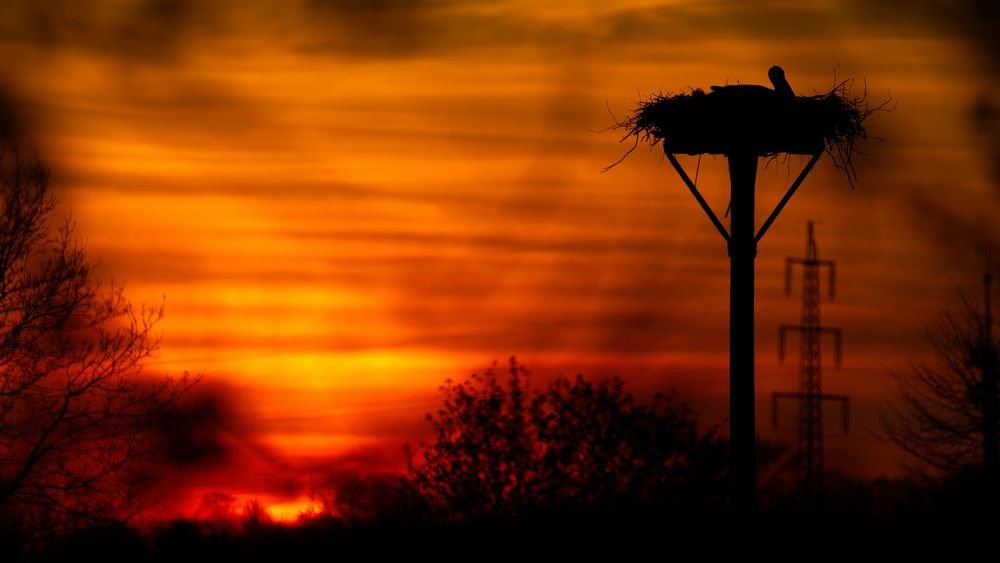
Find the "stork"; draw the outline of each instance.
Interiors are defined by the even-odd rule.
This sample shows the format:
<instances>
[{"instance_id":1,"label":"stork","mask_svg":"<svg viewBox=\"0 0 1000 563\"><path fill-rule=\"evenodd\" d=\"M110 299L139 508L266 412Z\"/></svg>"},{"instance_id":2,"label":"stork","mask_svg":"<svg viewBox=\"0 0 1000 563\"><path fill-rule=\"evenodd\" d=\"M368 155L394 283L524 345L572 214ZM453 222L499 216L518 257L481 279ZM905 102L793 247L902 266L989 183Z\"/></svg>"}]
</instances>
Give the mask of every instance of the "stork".
<instances>
[{"instance_id":1,"label":"stork","mask_svg":"<svg viewBox=\"0 0 1000 563\"><path fill-rule=\"evenodd\" d=\"M793 99L795 95L786 78L783 69L776 65L769 68L768 75L774 89L762 85L746 84L729 85L723 86L714 85L710 87L713 93L727 95L731 94L748 95L761 95L765 96L776 95L783 99Z\"/></svg>"},{"instance_id":2,"label":"stork","mask_svg":"<svg viewBox=\"0 0 1000 563\"><path fill-rule=\"evenodd\" d=\"M778 95L785 98L794 98L795 95L786 78L783 69L779 66L775 65L770 68L768 72L768 76L774 88L774 92Z\"/></svg>"}]
</instances>

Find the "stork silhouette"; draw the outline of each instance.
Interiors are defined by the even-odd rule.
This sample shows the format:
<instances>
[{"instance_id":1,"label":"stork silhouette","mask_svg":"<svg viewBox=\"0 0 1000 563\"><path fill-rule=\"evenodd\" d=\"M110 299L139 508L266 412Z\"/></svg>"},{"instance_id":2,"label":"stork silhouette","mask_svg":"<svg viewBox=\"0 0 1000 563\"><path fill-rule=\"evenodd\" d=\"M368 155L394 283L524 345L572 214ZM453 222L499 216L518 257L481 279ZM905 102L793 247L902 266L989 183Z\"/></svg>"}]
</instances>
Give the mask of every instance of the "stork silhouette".
<instances>
[{"instance_id":1,"label":"stork silhouette","mask_svg":"<svg viewBox=\"0 0 1000 563\"><path fill-rule=\"evenodd\" d=\"M790 98L794 98L795 95L786 78L783 69L779 66L775 65L770 68L768 72L768 76L774 88L774 92L781 97Z\"/></svg>"},{"instance_id":2,"label":"stork silhouette","mask_svg":"<svg viewBox=\"0 0 1000 563\"><path fill-rule=\"evenodd\" d=\"M720 86L716 85L709 86L713 94L726 96L730 95L749 96L777 96L781 99L791 100L795 98L795 94L787 80L784 71L780 66L774 65L768 71L768 77L773 85L773 89L762 85L744 84ZM731 200L723 216L728 217L732 205Z\"/></svg>"},{"instance_id":3,"label":"stork silhouette","mask_svg":"<svg viewBox=\"0 0 1000 563\"><path fill-rule=\"evenodd\" d=\"M727 85L723 86L715 85L709 86L713 94L729 95L750 96L760 95L763 96L772 96L776 95L782 98L792 99L795 95L785 76L783 69L776 65L769 68L768 75L774 89L762 85L748 84Z\"/></svg>"}]
</instances>

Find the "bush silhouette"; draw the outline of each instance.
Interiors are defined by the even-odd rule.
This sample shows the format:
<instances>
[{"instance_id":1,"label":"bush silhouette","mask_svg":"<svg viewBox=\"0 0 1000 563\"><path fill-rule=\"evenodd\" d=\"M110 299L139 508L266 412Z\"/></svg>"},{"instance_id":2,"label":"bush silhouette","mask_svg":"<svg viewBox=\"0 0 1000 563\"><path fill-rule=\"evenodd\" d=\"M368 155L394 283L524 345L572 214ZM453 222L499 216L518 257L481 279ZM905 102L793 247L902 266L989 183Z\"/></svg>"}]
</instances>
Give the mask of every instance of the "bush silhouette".
<instances>
[{"instance_id":1,"label":"bush silhouette","mask_svg":"<svg viewBox=\"0 0 1000 563\"><path fill-rule=\"evenodd\" d=\"M619 377L594 383L579 375L574 379L559 377L543 391L530 390L530 373L511 357L506 381L499 381L495 366L460 383L446 382L441 389L445 397L442 408L426 417L434 429L435 440L409 453L408 484L438 518L461 521L483 519L513 521L570 513L580 516L638 515L643 507L673 507L676 514L724 500L726 445L713 432L699 433L695 412L672 395L656 395L650 404L640 404L624 390L624 382Z\"/></svg>"}]
</instances>

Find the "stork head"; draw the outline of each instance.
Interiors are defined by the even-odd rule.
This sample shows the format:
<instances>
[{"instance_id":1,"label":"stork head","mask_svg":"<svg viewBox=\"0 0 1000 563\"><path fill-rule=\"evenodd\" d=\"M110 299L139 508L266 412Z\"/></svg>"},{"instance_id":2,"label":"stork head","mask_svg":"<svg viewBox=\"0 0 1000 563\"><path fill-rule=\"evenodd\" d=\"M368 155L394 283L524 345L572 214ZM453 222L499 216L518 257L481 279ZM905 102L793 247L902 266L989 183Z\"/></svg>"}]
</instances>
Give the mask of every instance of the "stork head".
<instances>
[{"instance_id":1,"label":"stork head","mask_svg":"<svg viewBox=\"0 0 1000 563\"><path fill-rule=\"evenodd\" d=\"M774 88L774 92L779 96L783 98L794 98L795 94L786 79L783 69L778 66L773 66L768 70L768 75Z\"/></svg>"},{"instance_id":2,"label":"stork head","mask_svg":"<svg viewBox=\"0 0 1000 563\"><path fill-rule=\"evenodd\" d=\"M787 83L783 69L779 66L775 65L770 68L768 72L768 76L772 84L776 85L780 83Z\"/></svg>"}]
</instances>

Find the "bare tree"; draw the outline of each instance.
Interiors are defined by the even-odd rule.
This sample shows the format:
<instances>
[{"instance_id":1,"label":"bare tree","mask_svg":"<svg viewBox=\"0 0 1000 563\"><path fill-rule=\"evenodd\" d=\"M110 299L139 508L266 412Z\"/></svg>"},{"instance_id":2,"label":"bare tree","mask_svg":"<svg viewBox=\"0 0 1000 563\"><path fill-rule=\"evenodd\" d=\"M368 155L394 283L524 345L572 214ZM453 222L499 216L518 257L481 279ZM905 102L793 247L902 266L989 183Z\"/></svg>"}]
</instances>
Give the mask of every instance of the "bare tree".
<instances>
[{"instance_id":1,"label":"bare tree","mask_svg":"<svg viewBox=\"0 0 1000 563\"><path fill-rule=\"evenodd\" d=\"M882 412L882 426L885 436L922 464L931 475L951 476L968 471L983 475L987 487L995 488L998 478L998 388L997 384L1000 346L996 339L990 292L991 279L988 274L985 278L985 301L981 304L963 293L957 302L943 311L936 327L927 333L936 358L933 363L914 363L907 371L894 374L898 392L898 402Z\"/></svg>"},{"instance_id":2,"label":"bare tree","mask_svg":"<svg viewBox=\"0 0 1000 563\"><path fill-rule=\"evenodd\" d=\"M178 379L140 379L141 362L157 349L160 337L152 332L163 308L133 307L117 285L103 285L95 281L83 247L72 237L73 225L68 221L53 231L47 224L56 202L48 190L49 172L34 158L23 157L16 149L0 151L0 369L0 516L6 525L36 531L83 521L119 521L137 510L136 496L149 481L141 466L154 452L157 422L160 412L194 382L186 374Z\"/></svg>"}]
</instances>

